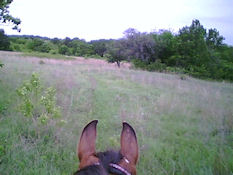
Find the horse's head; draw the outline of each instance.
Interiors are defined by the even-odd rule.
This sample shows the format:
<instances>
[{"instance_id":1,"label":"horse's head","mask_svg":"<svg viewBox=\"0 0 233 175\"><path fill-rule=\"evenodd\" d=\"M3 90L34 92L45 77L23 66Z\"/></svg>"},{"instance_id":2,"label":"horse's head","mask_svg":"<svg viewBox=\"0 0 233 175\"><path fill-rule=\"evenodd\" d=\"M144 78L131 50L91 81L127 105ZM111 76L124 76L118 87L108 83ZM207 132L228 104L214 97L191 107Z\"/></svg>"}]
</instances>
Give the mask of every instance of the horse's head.
<instances>
[{"instance_id":1,"label":"horse's head","mask_svg":"<svg viewBox=\"0 0 233 175\"><path fill-rule=\"evenodd\" d=\"M77 149L78 157L80 162L79 169L74 175L110 175L108 174L117 175L136 175L136 165L138 158L138 147L136 134L133 128L127 123L123 121L123 126L121 134L121 141L120 139L121 147L119 152L112 151L108 151L104 152L96 153L95 145L96 141L96 134L97 136L96 127L98 122L99 121L95 120L86 125L86 126L83 130Z\"/></svg>"}]
</instances>

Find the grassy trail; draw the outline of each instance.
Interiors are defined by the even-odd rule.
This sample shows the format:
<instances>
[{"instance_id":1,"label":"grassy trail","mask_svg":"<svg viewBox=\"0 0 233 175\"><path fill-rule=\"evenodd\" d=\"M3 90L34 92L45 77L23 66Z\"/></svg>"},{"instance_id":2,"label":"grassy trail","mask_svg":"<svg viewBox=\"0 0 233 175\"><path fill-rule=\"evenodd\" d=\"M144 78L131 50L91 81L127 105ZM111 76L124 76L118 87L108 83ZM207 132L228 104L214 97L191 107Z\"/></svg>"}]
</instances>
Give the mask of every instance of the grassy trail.
<instances>
[{"instance_id":1,"label":"grassy trail","mask_svg":"<svg viewBox=\"0 0 233 175\"><path fill-rule=\"evenodd\" d=\"M188 77L185 78L175 75L132 70L125 68L119 69L113 65L101 64L91 61L76 62L72 60L67 61L63 60L48 61L41 58L35 58L25 57L19 54L7 52L0 52L0 61L5 65L0 70L0 175L17 174L28 175L45 174L58 175L71 174L77 169L78 163L76 156L76 145L84 125L95 118L99 120L98 128L97 151L103 151L110 148L118 149L120 145L119 143L122 121L127 121L136 129L140 150L140 157L137 169L139 175L172 174L183 175L218 175L233 174L233 84L199 80ZM54 86L57 91L57 104L62 108L62 117L67 123L63 126L51 125L47 131L42 133L40 138L36 137L34 129L28 119L24 117L17 111L18 101L15 90L21 85L23 81L28 80L33 72L37 72L40 76L41 80L45 87Z\"/></svg>"}]
</instances>

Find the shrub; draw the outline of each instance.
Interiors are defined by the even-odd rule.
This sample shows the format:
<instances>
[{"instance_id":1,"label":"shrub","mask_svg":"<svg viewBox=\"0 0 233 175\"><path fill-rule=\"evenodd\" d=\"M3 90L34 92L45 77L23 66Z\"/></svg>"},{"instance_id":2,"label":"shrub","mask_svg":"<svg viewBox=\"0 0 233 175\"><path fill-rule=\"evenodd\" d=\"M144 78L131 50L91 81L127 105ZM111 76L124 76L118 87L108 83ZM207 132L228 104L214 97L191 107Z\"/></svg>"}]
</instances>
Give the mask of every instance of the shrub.
<instances>
[{"instance_id":1,"label":"shrub","mask_svg":"<svg viewBox=\"0 0 233 175\"><path fill-rule=\"evenodd\" d=\"M136 67L134 68L140 68L144 70L146 69L147 64L143 61L139 59L133 59L132 61L134 66Z\"/></svg>"},{"instance_id":2,"label":"shrub","mask_svg":"<svg viewBox=\"0 0 233 175\"><path fill-rule=\"evenodd\" d=\"M22 51L22 50L19 44L13 43L11 45L11 50L16 51Z\"/></svg>"},{"instance_id":3,"label":"shrub","mask_svg":"<svg viewBox=\"0 0 233 175\"><path fill-rule=\"evenodd\" d=\"M48 53L50 52L51 48L50 44L48 42L44 42L38 49L39 52L43 52Z\"/></svg>"},{"instance_id":4,"label":"shrub","mask_svg":"<svg viewBox=\"0 0 233 175\"><path fill-rule=\"evenodd\" d=\"M69 48L65 45L61 45L61 47L60 45L58 50L59 54L66 55L71 55L71 52Z\"/></svg>"},{"instance_id":5,"label":"shrub","mask_svg":"<svg viewBox=\"0 0 233 175\"><path fill-rule=\"evenodd\" d=\"M134 59L133 62L133 63L136 68L140 68L144 70L153 71L157 71L161 72L165 70L166 70L166 65L159 60L158 60L154 62L148 63L144 61L138 59Z\"/></svg>"},{"instance_id":6,"label":"shrub","mask_svg":"<svg viewBox=\"0 0 233 175\"><path fill-rule=\"evenodd\" d=\"M35 128L37 128L36 126L40 124L46 125L53 119L61 117L61 114L60 107L56 105L56 96L55 98L56 90L52 87L50 87L46 89L41 85L41 82L39 77L37 73L33 73L30 80L24 82L21 87L20 87L16 90L20 101L19 110L25 117L32 119L34 125L36 125ZM38 131L37 132L39 135Z\"/></svg>"},{"instance_id":7,"label":"shrub","mask_svg":"<svg viewBox=\"0 0 233 175\"><path fill-rule=\"evenodd\" d=\"M59 53L58 52L58 51L54 49L53 49L49 51L49 53L54 55Z\"/></svg>"},{"instance_id":8,"label":"shrub","mask_svg":"<svg viewBox=\"0 0 233 175\"><path fill-rule=\"evenodd\" d=\"M3 67L4 64L0 62L0 68Z\"/></svg>"},{"instance_id":9,"label":"shrub","mask_svg":"<svg viewBox=\"0 0 233 175\"><path fill-rule=\"evenodd\" d=\"M166 69L166 65L162 63L161 62L160 60L156 60L156 61L151 63L146 66L146 69L150 71L157 71L161 72L165 70Z\"/></svg>"}]
</instances>

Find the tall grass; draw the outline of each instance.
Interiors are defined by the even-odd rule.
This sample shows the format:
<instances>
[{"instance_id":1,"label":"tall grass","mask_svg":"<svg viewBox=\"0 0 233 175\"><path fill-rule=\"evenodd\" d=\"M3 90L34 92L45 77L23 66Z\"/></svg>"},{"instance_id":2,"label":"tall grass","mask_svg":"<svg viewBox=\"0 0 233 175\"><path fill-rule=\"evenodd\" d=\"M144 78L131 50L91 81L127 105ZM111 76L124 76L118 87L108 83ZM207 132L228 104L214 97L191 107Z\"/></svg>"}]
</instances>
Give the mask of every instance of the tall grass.
<instances>
[{"instance_id":1,"label":"tall grass","mask_svg":"<svg viewBox=\"0 0 233 175\"><path fill-rule=\"evenodd\" d=\"M140 150L140 159L137 167L139 175L172 174L183 174L188 175L201 174L206 175L233 174L233 85L229 83L211 82L199 80L188 77L184 79L177 75L154 73L109 67L105 65L101 67L93 64L63 64L64 61L54 64L47 62L40 64L29 58L20 57L14 53L0 52L0 59L4 66L0 71L0 106L5 106L0 108L0 175L17 174L71 174L78 168L78 161L76 157L76 145L84 125L95 118L99 120L98 129L97 150L101 151L111 148L118 149L122 121L127 121L136 129ZM51 125L50 130L42 133L40 139L36 135L30 122L17 111L18 101L14 90L25 80L29 79L33 71L37 72L46 87L53 86L57 91L57 104L62 107L63 119L68 122L62 127Z\"/></svg>"}]
</instances>

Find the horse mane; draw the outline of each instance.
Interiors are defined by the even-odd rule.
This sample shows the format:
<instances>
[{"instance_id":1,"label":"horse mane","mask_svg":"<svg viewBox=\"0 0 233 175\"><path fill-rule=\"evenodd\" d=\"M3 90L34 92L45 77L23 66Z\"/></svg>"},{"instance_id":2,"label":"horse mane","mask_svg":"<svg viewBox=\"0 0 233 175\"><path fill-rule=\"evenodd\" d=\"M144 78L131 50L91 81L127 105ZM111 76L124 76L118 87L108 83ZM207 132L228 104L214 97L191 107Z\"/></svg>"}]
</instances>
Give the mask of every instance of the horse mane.
<instances>
[{"instance_id":1,"label":"horse mane","mask_svg":"<svg viewBox=\"0 0 233 175\"><path fill-rule=\"evenodd\" d=\"M77 172L74 173L74 175L101 175L103 171L103 168L98 165L91 165L89 166L77 171Z\"/></svg>"},{"instance_id":2,"label":"horse mane","mask_svg":"<svg viewBox=\"0 0 233 175\"><path fill-rule=\"evenodd\" d=\"M100 165L91 165L84 168L74 173L74 175L108 175L109 169L109 164L111 163L115 164L119 163L119 162L123 157L119 151L118 151L108 150L110 151L100 152L95 155L99 158L100 161Z\"/></svg>"}]
</instances>

